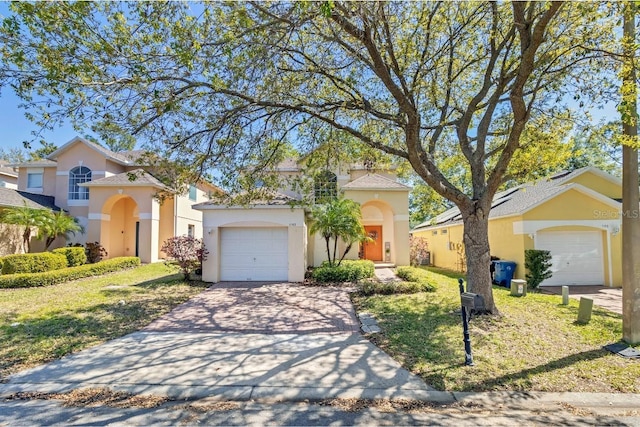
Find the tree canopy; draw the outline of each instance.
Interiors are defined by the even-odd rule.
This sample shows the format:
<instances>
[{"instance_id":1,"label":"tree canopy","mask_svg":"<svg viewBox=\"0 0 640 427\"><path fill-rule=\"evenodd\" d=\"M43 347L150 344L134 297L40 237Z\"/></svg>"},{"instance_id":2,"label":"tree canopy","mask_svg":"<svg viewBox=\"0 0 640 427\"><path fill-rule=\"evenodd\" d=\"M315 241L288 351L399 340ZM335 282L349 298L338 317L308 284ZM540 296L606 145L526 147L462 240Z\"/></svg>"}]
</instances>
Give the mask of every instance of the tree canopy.
<instances>
[{"instance_id":1,"label":"tree canopy","mask_svg":"<svg viewBox=\"0 0 640 427\"><path fill-rule=\"evenodd\" d=\"M310 143L305 127L340 132L364 145L408 162L417 175L435 192L460 208L464 223L469 288L485 297L487 310L495 312L489 274L488 214L493 196L504 181L528 122L564 115L563 98L570 91L577 100L606 99L617 90L600 71L611 65L602 53L614 38L606 5L588 2L326 2L221 2L211 3L163 2L91 2L11 3L14 15L4 20L0 33L0 57L4 63L0 77L34 108L33 117L43 127L70 117L77 126L89 125L106 142L134 137L163 156L196 168L200 173L216 166L221 183L232 187L243 170L267 170L282 158L283 149L291 139ZM469 176L469 186L456 185L461 172ZM446 169L440 165L454 158L459 160L457 167Z\"/></svg>"}]
</instances>

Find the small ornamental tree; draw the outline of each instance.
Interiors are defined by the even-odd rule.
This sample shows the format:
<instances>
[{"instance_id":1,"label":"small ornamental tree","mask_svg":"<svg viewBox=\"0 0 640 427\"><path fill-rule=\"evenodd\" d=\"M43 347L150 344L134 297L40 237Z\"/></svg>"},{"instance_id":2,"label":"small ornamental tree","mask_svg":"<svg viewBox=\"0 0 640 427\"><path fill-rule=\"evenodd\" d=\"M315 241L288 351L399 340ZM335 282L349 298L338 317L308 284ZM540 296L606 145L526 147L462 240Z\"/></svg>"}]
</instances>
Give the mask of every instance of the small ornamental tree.
<instances>
[{"instance_id":1,"label":"small ornamental tree","mask_svg":"<svg viewBox=\"0 0 640 427\"><path fill-rule=\"evenodd\" d=\"M429 259L428 243L426 239L418 237L410 236L410 242L409 240L410 250L410 264L415 267L421 264L423 260Z\"/></svg>"},{"instance_id":2,"label":"small ornamental tree","mask_svg":"<svg viewBox=\"0 0 640 427\"><path fill-rule=\"evenodd\" d=\"M528 271L525 276L529 289L536 289L542 281L552 277L552 273L550 269L552 265L551 260L552 258L549 250L525 250L525 267Z\"/></svg>"},{"instance_id":3,"label":"small ornamental tree","mask_svg":"<svg viewBox=\"0 0 640 427\"><path fill-rule=\"evenodd\" d=\"M325 241L328 263L330 267L339 266L346 255L356 243L367 241L367 236L361 221L362 219L360 205L356 202L352 200L340 197L315 206L312 211L313 221L310 230L311 234L319 233ZM338 240L342 240L345 244L344 251L339 256L338 244Z\"/></svg>"},{"instance_id":4,"label":"small ornamental tree","mask_svg":"<svg viewBox=\"0 0 640 427\"><path fill-rule=\"evenodd\" d=\"M200 268L208 253L202 240L189 236L178 236L167 239L160 250L176 262L184 276L185 280L190 280L191 273Z\"/></svg>"}]
</instances>

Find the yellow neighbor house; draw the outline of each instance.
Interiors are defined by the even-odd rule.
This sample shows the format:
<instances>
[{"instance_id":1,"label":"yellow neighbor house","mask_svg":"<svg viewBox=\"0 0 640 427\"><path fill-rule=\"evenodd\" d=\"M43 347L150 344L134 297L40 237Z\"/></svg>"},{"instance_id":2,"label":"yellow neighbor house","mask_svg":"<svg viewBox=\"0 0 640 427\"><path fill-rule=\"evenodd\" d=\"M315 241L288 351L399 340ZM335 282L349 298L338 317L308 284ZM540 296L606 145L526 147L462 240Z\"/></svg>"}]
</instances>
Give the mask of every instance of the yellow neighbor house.
<instances>
[{"instance_id":1,"label":"yellow neighbor house","mask_svg":"<svg viewBox=\"0 0 640 427\"><path fill-rule=\"evenodd\" d=\"M164 240L170 237L183 235L202 236L202 213L191 208L195 204L209 200L212 192L220 191L216 186L203 182L190 186L186 195L172 192L149 172L147 166L139 162L141 151L115 152L80 137L76 137L59 148L45 159L13 165L18 171L17 190L5 189L0 193L0 206L14 206L25 198L30 199L34 207L63 209L76 218L86 231L73 237L72 243L98 242L106 249L109 258L121 256L139 256L142 262L154 262L163 257L160 249ZM165 190L169 196L161 200L155 196ZM17 251L13 246L4 251Z\"/></svg>"},{"instance_id":2,"label":"yellow neighbor house","mask_svg":"<svg viewBox=\"0 0 640 427\"><path fill-rule=\"evenodd\" d=\"M621 246L621 209L622 187L621 180L593 167L588 167L569 172L562 172L542 180L517 186L495 195L489 219L489 239L492 256L517 263L514 278L525 279L524 250L529 249L550 250L552 257L552 277L544 281L540 286L577 285L602 285L620 288L622 284ZM414 228L412 235L428 239L432 265L460 271L464 270L466 261L463 243L463 228L460 213L457 208L453 208Z\"/></svg>"}]
</instances>

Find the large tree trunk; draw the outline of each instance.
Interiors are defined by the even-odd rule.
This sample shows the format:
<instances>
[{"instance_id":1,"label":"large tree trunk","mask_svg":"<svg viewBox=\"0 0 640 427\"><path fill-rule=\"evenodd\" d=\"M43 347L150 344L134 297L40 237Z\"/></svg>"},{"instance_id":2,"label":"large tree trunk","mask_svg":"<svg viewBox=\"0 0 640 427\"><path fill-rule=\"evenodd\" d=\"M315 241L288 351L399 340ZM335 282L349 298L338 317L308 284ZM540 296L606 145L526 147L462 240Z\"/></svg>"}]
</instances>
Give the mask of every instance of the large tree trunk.
<instances>
[{"instance_id":1,"label":"large tree trunk","mask_svg":"<svg viewBox=\"0 0 640 427\"><path fill-rule=\"evenodd\" d=\"M640 198L638 184L638 152L636 146L623 145L623 193L622 240L623 292L623 339L627 342L633 344L640 343L640 264L637 260L640 249L640 218L637 214ZM623 44L625 55L622 74L623 84L622 92L623 98L623 134L628 139L627 144L637 144L638 129L637 124L637 88L635 68L635 7L632 1L624 5L624 35Z\"/></svg>"},{"instance_id":2,"label":"large tree trunk","mask_svg":"<svg viewBox=\"0 0 640 427\"><path fill-rule=\"evenodd\" d=\"M466 258L468 291L481 295L484 299L486 313L499 314L494 302L492 291L492 285L490 271L490 251L488 235L488 218L489 210L475 209L470 212L462 211L463 222L464 226L464 241Z\"/></svg>"}]
</instances>

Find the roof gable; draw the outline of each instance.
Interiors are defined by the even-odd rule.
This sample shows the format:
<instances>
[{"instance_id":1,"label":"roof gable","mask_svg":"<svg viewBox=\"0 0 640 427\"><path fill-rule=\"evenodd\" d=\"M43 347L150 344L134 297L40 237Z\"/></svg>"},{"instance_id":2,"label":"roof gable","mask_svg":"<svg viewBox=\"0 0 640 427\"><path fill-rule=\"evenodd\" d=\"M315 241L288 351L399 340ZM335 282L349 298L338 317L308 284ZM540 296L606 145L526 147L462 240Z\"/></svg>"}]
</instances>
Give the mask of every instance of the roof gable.
<instances>
[{"instance_id":1,"label":"roof gable","mask_svg":"<svg viewBox=\"0 0 640 427\"><path fill-rule=\"evenodd\" d=\"M489 218L492 219L517 215L521 215L537 207L567 191L574 189L589 197L596 199L607 204L613 208L619 208L620 203L612 198L577 182L581 176L590 173L597 177L613 184L620 183L618 179L594 167L585 167L571 172L563 171L541 180L520 185L495 194L492 204ZM417 225L414 229L422 229L449 224L457 224L463 221L458 207L453 207L430 220Z\"/></svg>"},{"instance_id":2,"label":"roof gable","mask_svg":"<svg viewBox=\"0 0 640 427\"><path fill-rule=\"evenodd\" d=\"M385 177L378 174L369 173L358 178L342 186L342 189L349 190L382 190L409 191L411 188L394 180Z\"/></svg>"},{"instance_id":3,"label":"roof gable","mask_svg":"<svg viewBox=\"0 0 640 427\"><path fill-rule=\"evenodd\" d=\"M99 145L86 139L76 136L56 150L47 157L50 160L54 160L77 144L81 143L102 155L104 157L116 163L126 166L135 166L137 162L133 161L139 157L139 151L136 151L117 153Z\"/></svg>"},{"instance_id":4,"label":"roof gable","mask_svg":"<svg viewBox=\"0 0 640 427\"><path fill-rule=\"evenodd\" d=\"M146 171L142 169L136 169L131 171L125 172L107 177L87 182L78 185L85 187L106 187L110 186L131 187L148 186L165 190L169 188Z\"/></svg>"}]
</instances>

